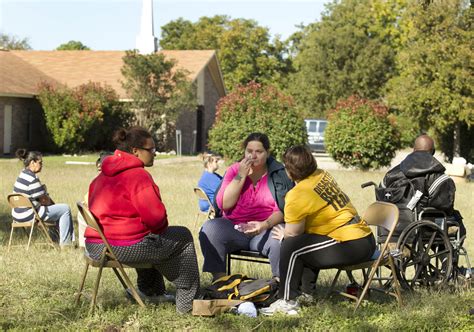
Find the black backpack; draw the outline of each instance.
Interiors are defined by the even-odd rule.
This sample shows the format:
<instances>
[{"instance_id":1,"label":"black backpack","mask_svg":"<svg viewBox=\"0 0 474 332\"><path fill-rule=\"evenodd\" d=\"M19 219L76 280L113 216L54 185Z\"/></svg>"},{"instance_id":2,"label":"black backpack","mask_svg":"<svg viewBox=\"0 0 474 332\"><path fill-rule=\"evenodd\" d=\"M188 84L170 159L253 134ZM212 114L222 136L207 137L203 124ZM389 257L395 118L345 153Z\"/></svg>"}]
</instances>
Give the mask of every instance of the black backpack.
<instances>
[{"instance_id":1,"label":"black backpack","mask_svg":"<svg viewBox=\"0 0 474 332\"><path fill-rule=\"evenodd\" d=\"M225 276L216 280L208 287L204 291L204 299L224 299L250 301L259 306L267 306L277 300L278 290L278 282L274 279L253 279L241 274L234 274L229 276Z\"/></svg>"},{"instance_id":2,"label":"black backpack","mask_svg":"<svg viewBox=\"0 0 474 332\"><path fill-rule=\"evenodd\" d=\"M376 200L395 204L399 210L399 220L393 235L392 239L397 240L400 235L407 226L416 219L416 211L422 197L423 193L415 188L414 183L408 178L404 177L393 182L387 187L378 186L375 190ZM388 232L383 228L378 228L379 241L384 241Z\"/></svg>"}]
</instances>

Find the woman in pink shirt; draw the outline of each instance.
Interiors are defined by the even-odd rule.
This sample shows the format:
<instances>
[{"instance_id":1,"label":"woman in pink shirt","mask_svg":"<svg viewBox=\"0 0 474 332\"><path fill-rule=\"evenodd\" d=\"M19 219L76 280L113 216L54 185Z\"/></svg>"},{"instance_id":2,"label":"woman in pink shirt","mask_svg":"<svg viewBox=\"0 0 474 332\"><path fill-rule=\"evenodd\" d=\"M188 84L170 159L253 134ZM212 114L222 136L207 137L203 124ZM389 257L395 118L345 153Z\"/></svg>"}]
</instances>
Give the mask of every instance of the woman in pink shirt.
<instances>
[{"instance_id":1,"label":"woman in pink shirt","mask_svg":"<svg viewBox=\"0 0 474 332\"><path fill-rule=\"evenodd\" d=\"M227 253L239 250L255 250L269 257L273 276L279 278L280 242L271 237L271 230L274 226L283 222L284 196L294 185L287 175L283 165L270 156L270 143L268 137L262 133L251 133L243 143L244 155L242 160L232 165L227 171L216 196L216 203L223 213L221 218L209 220L202 226L199 237L204 259L203 271L212 273L214 280L225 275Z\"/></svg>"}]
</instances>

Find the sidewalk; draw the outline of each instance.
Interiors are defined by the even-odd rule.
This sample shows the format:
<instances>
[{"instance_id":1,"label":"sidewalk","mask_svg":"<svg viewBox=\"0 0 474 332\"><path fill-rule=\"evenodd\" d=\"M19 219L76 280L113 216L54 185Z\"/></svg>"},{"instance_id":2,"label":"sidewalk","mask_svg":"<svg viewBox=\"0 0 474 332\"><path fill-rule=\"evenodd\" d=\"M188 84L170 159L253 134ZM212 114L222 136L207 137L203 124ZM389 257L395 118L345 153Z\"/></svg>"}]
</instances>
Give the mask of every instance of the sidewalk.
<instances>
[{"instance_id":1,"label":"sidewalk","mask_svg":"<svg viewBox=\"0 0 474 332\"><path fill-rule=\"evenodd\" d=\"M317 161L319 167L323 169L330 170L352 170L352 168L346 168L342 166L337 162L332 159L329 154L319 153L313 153ZM399 164L405 159L407 155L414 151L411 149L404 149L396 152L395 156L392 160L390 166L381 168L377 171L381 171L385 172ZM444 154L440 153L441 152L436 152L434 157L444 165L447 163L444 160Z\"/></svg>"},{"instance_id":2,"label":"sidewalk","mask_svg":"<svg viewBox=\"0 0 474 332\"><path fill-rule=\"evenodd\" d=\"M332 159L329 154L325 153L313 153L317 161L319 167L323 169L330 170L345 170L349 171L354 170L351 168L346 168L342 166L337 162ZM156 159L154 163L156 165L163 165L176 163L195 162L201 161L197 156L182 156L180 157L174 157L162 159ZM409 154L413 151L411 149L398 150L396 154L392 160L390 166L381 168L377 171L381 171L385 172L397 165ZM435 156L443 165L447 163L444 160L444 156L441 152L436 152Z\"/></svg>"}]
</instances>

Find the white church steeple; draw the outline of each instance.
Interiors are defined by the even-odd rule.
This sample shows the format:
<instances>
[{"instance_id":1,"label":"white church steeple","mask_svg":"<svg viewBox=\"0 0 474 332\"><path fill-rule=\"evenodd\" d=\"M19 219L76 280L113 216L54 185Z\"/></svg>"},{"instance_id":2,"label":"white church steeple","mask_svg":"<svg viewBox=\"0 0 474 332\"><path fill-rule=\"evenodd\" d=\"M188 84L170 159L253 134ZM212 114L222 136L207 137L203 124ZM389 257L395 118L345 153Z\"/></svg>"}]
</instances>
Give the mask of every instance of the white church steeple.
<instances>
[{"instance_id":1,"label":"white church steeple","mask_svg":"<svg viewBox=\"0 0 474 332\"><path fill-rule=\"evenodd\" d=\"M136 40L136 47L140 54L149 54L153 53L157 51L157 39L154 35L153 20L153 0L143 0L142 14L141 21L141 26L139 34Z\"/></svg>"}]
</instances>

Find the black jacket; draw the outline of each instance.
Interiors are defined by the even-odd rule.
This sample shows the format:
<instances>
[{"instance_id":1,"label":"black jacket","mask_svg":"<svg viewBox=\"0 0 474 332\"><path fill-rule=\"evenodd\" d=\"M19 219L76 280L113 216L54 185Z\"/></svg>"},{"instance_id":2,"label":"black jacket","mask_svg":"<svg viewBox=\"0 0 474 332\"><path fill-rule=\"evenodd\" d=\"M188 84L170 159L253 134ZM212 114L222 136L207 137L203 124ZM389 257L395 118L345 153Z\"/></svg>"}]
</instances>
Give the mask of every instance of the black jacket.
<instances>
[{"instance_id":1,"label":"black jacket","mask_svg":"<svg viewBox=\"0 0 474 332\"><path fill-rule=\"evenodd\" d=\"M294 182L289 179L286 173L284 166L272 157L267 158L268 181L268 185L273 197L275 200L280 210L283 212L285 203L284 196L285 198L286 193L294 187Z\"/></svg>"},{"instance_id":2,"label":"black jacket","mask_svg":"<svg viewBox=\"0 0 474 332\"><path fill-rule=\"evenodd\" d=\"M445 170L444 166L428 152L422 151L415 151L407 156L401 163L389 171L385 176L380 186L388 188L397 181L404 179L408 179L414 185L415 189L420 191L424 194L419 203L420 207L432 207L444 211L447 215L451 215L453 211L456 187L453 180L444 174Z\"/></svg>"}]
</instances>

